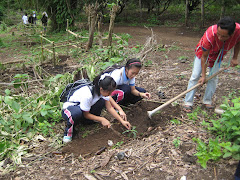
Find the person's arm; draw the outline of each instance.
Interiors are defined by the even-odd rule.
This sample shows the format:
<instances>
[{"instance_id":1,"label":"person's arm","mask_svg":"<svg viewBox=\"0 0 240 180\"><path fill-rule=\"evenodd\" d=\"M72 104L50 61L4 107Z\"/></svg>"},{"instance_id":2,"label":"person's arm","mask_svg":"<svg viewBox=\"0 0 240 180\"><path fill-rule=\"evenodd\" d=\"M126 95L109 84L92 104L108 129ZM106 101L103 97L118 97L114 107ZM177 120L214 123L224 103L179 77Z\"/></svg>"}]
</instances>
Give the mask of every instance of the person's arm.
<instances>
[{"instance_id":1,"label":"person's arm","mask_svg":"<svg viewBox=\"0 0 240 180\"><path fill-rule=\"evenodd\" d=\"M238 56L240 48L240 42L239 42L235 45L234 50L234 52L233 57L231 61L231 66L234 67L238 65Z\"/></svg>"},{"instance_id":2,"label":"person's arm","mask_svg":"<svg viewBox=\"0 0 240 180\"><path fill-rule=\"evenodd\" d=\"M136 86L131 86L131 93L136 96L140 96L140 97L149 99L151 97L150 93L146 92L147 93L140 92L134 87Z\"/></svg>"},{"instance_id":3,"label":"person's arm","mask_svg":"<svg viewBox=\"0 0 240 180\"><path fill-rule=\"evenodd\" d=\"M110 97L110 102L113 107L114 108L118 110L119 112L119 114L122 119L127 121L127 118L125 113L120 106L116 103L112 97Z\"/></svg>"},{"instance_id":4,"label":"person's arm","mask_svg":"<svg viewBox=\"0 0 240 180\"><path fill-rule=\"evenodd\" d=\"M128 121L124 121L115 110L111 104L110 101L105 101L105 104L106 108L110 114L112 114L114 118L115 118L121 123L123 123L121 124L127 128L127 129L131 129L131 125Z\"/></svg>"},{"instance_id":5,"label":"person's arm","mask_svg":"<svg viewBox=\"0 0 240 180\"><path fill-rule=\"evenodd\" d=\"M202 84L205 82L206 78L206 73L207 63L206 62L209 54L209 50L205 50L207 51L202 51L201 64L202 72L202 76L199 80L198 82Z\"/></svg>"},{"instance_id":6,"label":"person's arm","mask_svg":"<svg viewBox=\"0 0 240 180\"><path fill-rule=\"evenodd\" d=\"M103 126L107 126L109 129L111 126L110 122L106 119L106 118L98 116L95 115L90 113L91 112L85 111L83 111L83 114L86 119L92 120L100 122Z\"/></svg>"}]
</instances>

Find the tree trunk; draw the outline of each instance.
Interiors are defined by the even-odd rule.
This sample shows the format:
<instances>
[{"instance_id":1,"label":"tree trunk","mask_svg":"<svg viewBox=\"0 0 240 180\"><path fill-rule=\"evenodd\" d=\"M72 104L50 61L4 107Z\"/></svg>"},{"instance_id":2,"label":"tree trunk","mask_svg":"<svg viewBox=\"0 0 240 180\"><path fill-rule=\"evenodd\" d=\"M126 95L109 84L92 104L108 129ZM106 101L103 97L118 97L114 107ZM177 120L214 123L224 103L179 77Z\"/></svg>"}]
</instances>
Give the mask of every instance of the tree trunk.
<instances>
[{"instance_id":1,"label":"tree trunk","mask_svg":"<svg viewBox=\"0 0 240 180\"><path fill-rule=\"evenodd\" d=\"M102 14L99 14L98 23L98 35L99 47L102 48L103 47L102 36L103 32L102 34L102 24L103 18Z\"/></svg>"},{"instance_id":2,"label":"tree trunk","mask_svg":"<svg viewBox=\"0 0 240 180\"><path fill-rule=\"evenodd\" d=\"M201 0L201 28L204 27L204 0Z\"/></svg>"},{"instance_id":3,"label":"tree trunk","mask_svg":"<svg viewBox=\"0 0 240 180\"><path fill-rule=\"evenodd\" d=\"M111 18L110 16L109 32L107 44L109 46L111 46L112 42L112 35L114 26L114 22L116 17L116 14L119 9L119 6L115 5L112 7L112 9L110 13Z\"/></svg>"},{"instance_id":4,"label":"tree trunk","mask_svg":"<svg viewBox=\"0 0 240 180\"><path fill-rule=\"evenodd\" d=\"M88 42L86 47L86 51L87 51L92 47L94 36L94 32L96 24L97 12L99 5L97 2L95 5L89 5L88 10L89 10L89 14L90 18L89 19L90 23L89 30L89 37Z\"/></svg>"},{"instance_id":5,"label":"tree trunk","mask_svg":"<svg viewBox=\"0 0 240 180\"><path fill-rule=\"evenodd\" d=\"M225 0L222 0L222 5L221 10L220 19L224 17L225 13Z\"/></svg>"},{"instance_id":6,"label":"tree trunk","mask_svg":"<svg viewBox=\"0 0 240 180\"><path fill-rule=\"evenodd\" d=\"M139 5L140 13L140 17L142 20L142 2L143 1L139 0Z\"/></svg>"},{"instance_id":7,"label":"tree trunk","mask_svg":"<svg viewBox=\"0 0 240 180\"><path fill-rule=\"evenodd\" d=\"M188 26L189 10L189 2L190 1L186 0L186 4L185 13L185 26Z\"/></svg>"}]
</instances>

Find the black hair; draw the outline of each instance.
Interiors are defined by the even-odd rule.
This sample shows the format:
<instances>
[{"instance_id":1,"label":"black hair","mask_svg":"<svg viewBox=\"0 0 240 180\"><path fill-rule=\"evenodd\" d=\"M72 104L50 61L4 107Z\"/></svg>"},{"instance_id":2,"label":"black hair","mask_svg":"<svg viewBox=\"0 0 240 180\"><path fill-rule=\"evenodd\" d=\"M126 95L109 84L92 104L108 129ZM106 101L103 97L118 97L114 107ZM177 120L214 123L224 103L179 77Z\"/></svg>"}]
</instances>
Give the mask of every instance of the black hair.
<instances>
[{"instance_id":1,"label":"black hair","mask_svg":"<svg viewBox=\"0 0 240 180\"><path fill-rule=\"evenodd\" d=\"M227 17L223 17L222 20L221 18L217 24L217 27L220 27L222 29L228 30L228 35L232 35L234 33L236 25L235 21L230 17L229 16L225 16Z\"/></svg>"},{"instance_id":2,"label":"black hair","mask_svg":"<svg viewBox=\"0 0 240 180\"><path fill-rule=\"evenodd\" d=\"M101 75L99 75L93 80L94 88L94 93L95 91L98 95L99 97L100 95L100 88L101 88L106 91L111 91L115 90L117 85L116 84L116 83L112 77L108 76L107 76L102 80L100 80Z\"/></svg>"},{"instance_id":3,"label":"black hair","mask_svg":"<svg viewBox=\"0 0 240 180\"><path fill-rule=\"evenodd\" d=\"M126 64L125 67L125 69L131 69L132 67L136 67L140 69L142 66L141 61L137 58L131 58L133 59L129 59Z\"/></svg>"}]
</instances>

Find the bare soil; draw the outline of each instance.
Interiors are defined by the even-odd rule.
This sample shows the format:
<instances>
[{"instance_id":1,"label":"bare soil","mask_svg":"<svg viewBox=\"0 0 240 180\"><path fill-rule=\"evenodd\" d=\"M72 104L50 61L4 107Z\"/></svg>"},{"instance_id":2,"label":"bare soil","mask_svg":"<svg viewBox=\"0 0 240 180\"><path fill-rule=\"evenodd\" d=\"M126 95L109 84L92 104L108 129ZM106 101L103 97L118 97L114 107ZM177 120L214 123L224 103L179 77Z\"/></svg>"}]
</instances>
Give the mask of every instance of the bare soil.
<instances>
[{"instance_id":1,"label":"bare soil","mask_svg":"<svg viewBox=\"0 0 240 180\"><path fill-rule=\"evenodd\" d=\"M112 121L112 129L105 129L100 124L82 125L76 126L76 133L72 142L57 150L48 145L50 140L46 140L38 142L41 145L32 150L33 157L23 159L23 164L15 170L6 175L0 176L1 179L105 179L157 179L164 179L168 180L179 179L185 175L187 179L202 180L211 180L215 179L224 180L232 180L237 163L237 161L231 159L227 159L216 162L209 161L207 169L203 169L197 162L197 158L193 155L196 153L196 146L192 139L193 137L206 139L210 136L201 125L201 121L205 118L203 114L198 114L198 120L191 121L181 107L183 101L183 97L166 107L149 119L147 111L152 110L168 100L176 96L186 90L188 81L190 77L194 55L194 49L203 32L193 32L189 29L179 28L154 27L153 30L156 39L160 47L164 47L165 51L155 51L147 56L147 60L152 61L151 65L143 67L138 76L136 84L151 93L152 97L149 101L142 101L124 108L130 123L137 128L137 138L132 138L131 134L127 133L121 134L126 130L117 122L105 112L101 114ZM239 88L240 75L239 71L233 68L219 75L219 85L212 102L218 107L222 102L223 96L227 96L229 93L234 92L239 96ZM151 36L151 32L148 28L139 27L115 26L114 33L129 33L132 37L129 42L129 46L145 43L147 37ZM54 68L50 65L45 65L44 69L52 74L61 73L76 70L71 68L74 63L71 57L63 57L58 68ZM205 86L198 89L195 101L194 108L199 107L207 112L211 117L214 113L203 108L201 103L201 99L204 93ZM16 69L6 70L1 76L6 82L11 79L13 73L17 73ZM55 127L59 133L60 139L64 130L65 122L61 122ZM165 92L166 99L162 99L157 96L159 91ZM177 125L170 121L177 118L181 124ZM115 148L108 145L108 140L112 140ZM187 57L185 61L180 60L181 56ZM173 143L177 140L181 140L179 144ZM225 63L229 58L228 56L224 59ZM0 57L5 57L3 53ZM119 156L124 154L122 158Z\"/></svg>"}]
</instances>

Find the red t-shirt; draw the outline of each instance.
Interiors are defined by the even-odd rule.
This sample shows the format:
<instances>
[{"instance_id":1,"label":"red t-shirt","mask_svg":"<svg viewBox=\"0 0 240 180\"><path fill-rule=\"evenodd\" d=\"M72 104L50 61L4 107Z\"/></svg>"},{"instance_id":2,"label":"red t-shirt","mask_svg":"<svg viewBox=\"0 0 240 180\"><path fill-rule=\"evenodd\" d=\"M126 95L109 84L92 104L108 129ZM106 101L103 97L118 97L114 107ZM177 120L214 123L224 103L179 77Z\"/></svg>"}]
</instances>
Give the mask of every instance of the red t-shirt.
<instances>
[{"instance_id":1,"label":"red t-shirt","mask_svg":"<svg viewBox=\"0 0 240 180\"><path fill-rule=\"evenodd\" d=\"M199 58L201 58L203 49L208 50L209 50L208 65L209 67L213 67L214 63L216 60L219 54L219 53L222 49L224 43L224 47L223 56L239 42L240 42L240 24L236 23L236 28L233 34L231 35L229 39L225 41L225 43L219 40L217 36L217 25L210 26L205 32L204 34L197 45L195 51L196 56Z\"/></svg>"}]
</instances>

